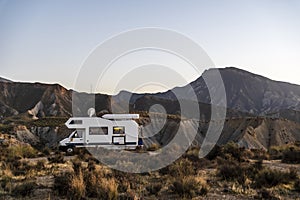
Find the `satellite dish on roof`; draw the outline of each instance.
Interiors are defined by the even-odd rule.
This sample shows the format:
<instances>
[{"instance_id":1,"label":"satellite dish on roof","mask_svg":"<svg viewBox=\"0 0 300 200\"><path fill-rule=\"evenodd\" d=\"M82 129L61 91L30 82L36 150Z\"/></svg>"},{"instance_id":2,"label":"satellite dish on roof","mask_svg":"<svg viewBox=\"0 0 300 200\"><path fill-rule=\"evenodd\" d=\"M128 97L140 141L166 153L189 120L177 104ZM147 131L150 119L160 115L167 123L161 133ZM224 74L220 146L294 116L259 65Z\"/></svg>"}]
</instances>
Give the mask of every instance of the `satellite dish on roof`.
<instances>
[{"instance_id":1,"label":"satellite dish on roof","mask_svg":"<svg viewBox=\"0 0 300 200\"><path fill-rule=\"evenodd\" d=\"M95 115L96 112L94 108L89 108L87 114L88 112L89 117L93 117L91 116Z\"/></svg>"}]
</instances>

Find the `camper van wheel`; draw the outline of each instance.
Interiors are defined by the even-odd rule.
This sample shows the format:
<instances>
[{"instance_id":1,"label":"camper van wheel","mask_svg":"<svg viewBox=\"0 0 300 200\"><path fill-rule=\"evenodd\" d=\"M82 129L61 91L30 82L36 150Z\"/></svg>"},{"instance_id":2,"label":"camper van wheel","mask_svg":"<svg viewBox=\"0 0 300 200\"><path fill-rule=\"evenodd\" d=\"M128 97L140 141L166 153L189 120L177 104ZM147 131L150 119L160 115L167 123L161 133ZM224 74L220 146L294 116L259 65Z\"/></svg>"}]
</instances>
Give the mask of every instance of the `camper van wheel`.
<instances>
[{"instance_id":1,"label":"camper van wheel","mask_svg":"<svg viewBox=\"0 0 300 200\"><path fill-rule=\"evenodd\" d=\"M69 154L73 154L74 152L74 148L73 147L69 147L66 149L66 153Z\"/></svg>"}]
</instances>

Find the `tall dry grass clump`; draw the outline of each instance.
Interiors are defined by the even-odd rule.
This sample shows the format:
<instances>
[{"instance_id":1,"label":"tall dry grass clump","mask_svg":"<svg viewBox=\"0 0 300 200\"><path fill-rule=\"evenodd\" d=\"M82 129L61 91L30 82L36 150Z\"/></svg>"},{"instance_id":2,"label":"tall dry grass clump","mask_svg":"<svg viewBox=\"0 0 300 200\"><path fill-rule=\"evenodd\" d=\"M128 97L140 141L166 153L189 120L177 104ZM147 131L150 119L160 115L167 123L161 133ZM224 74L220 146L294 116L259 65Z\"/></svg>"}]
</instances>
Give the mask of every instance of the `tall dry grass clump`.
<instances>
[{"instance_id":1,"label":"tall dry grass clump","mask_svg":"<svg viewBox=\"0 0 300 200\"><path fill-rule=\"evenodd\" d=\"M192 198L201 195L205 195L208 193L209 189L208 185L204 179L200 177L190 176L186 176L179 179L176 179L173 183L171 187L172 187L173 192L177 193L180 197L187 198Z\"/></svg>"},{"instance_id":2,"label":"tall dry grass clump","mask_svg":"<svg viewBox=\"0 0 300 200\"><path fill-rule=\"evenodd\" d=\"M73 174L70 179L70 191L69 191L73 198L71 199L80 199L84 197L86 192L86 184L85 186L83 175L81 171L79 171L79 174Z\"/></svg>"},{"instance_id":3,"label":"tall dry grass clump","mask_svg":"<svg viewBox=\"0 0 300 200\"><path fill-rule=\"evenodd\" d=\"M106 178L102 176L101 177L101 173L97 173L97 171L92 171L94 172L86 172L84 179L85 180L87 196L96 198L101 199L111 199L109 200L117 199L118 195L118 185L114 178Z\"/></svg>"}]
</instances>

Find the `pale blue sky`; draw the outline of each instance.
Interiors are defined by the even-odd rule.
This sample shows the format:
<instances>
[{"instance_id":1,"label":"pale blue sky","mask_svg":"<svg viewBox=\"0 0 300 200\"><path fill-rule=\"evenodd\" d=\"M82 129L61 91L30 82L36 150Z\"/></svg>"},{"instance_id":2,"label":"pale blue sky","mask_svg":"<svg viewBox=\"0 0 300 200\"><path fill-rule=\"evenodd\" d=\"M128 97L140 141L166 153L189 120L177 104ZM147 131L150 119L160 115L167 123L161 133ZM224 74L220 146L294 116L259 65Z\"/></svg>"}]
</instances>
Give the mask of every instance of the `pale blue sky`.
<instances>
[{"instance_id":1,"label":"pale blue sky","mask_svg":"<svg viewBox=\"0 0 300 200\"><path fill-rule=\"evenodd\" d=\"M159 27L174 30L186 35L199 44L207 53L216 65L220 67L229 66L234 66L278 80L300 84L300 1L294 0L257 0L241 1L237 0L211 1L185 1L171 0L167 1L147 0L94 1L58 0L47 1L33 0L9 0L5 1L0 0L0 76L18 81L59 83L68 88L73 88L76 77L84 60L95 47L111 36L130 29L145 27ZM112 93L111 88L102 88L99 92ZM198 77L189 76L190 81ZM150 87L145 87L145 91L151 91Z\"/></svg>"}]
</instances>

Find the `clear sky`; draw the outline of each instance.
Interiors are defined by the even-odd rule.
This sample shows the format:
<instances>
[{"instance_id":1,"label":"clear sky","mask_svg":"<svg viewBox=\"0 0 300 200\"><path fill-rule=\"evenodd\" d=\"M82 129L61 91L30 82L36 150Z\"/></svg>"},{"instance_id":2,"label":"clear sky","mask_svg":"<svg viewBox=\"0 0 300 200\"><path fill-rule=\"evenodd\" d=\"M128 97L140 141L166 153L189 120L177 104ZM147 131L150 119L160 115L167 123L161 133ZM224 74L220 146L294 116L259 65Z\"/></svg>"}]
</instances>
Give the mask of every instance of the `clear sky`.
<instances>
[{"instance_id":1,"label":"clear sky","mask_svg":"<svg viewBox=\"0 0 300 200\"><path fill-rule=\"evenodd\" d=\"M209 1L191 0L187 1L181 0L149 0L89 1L63 0L25 0L0 0L0 76L17 81L59 83L68 88L73 88L76 77L82 64L92 50L98 45L111 36L127 30L144 27L158 27L165 28L180 32L195 41L206 51L217 67L233 66L266 76L272 79L300 84L300 0L253 0L243 1L237 0ZM146 86L138 91L148 91L152 92L160 89L155 87L151 88ZM114 93L110 87L103 87L97 92ZM188 80L192 81L197 78L198 74L188 76ZM177 84L173 81L169 87Z\"/></svg>"}]
</instances>

